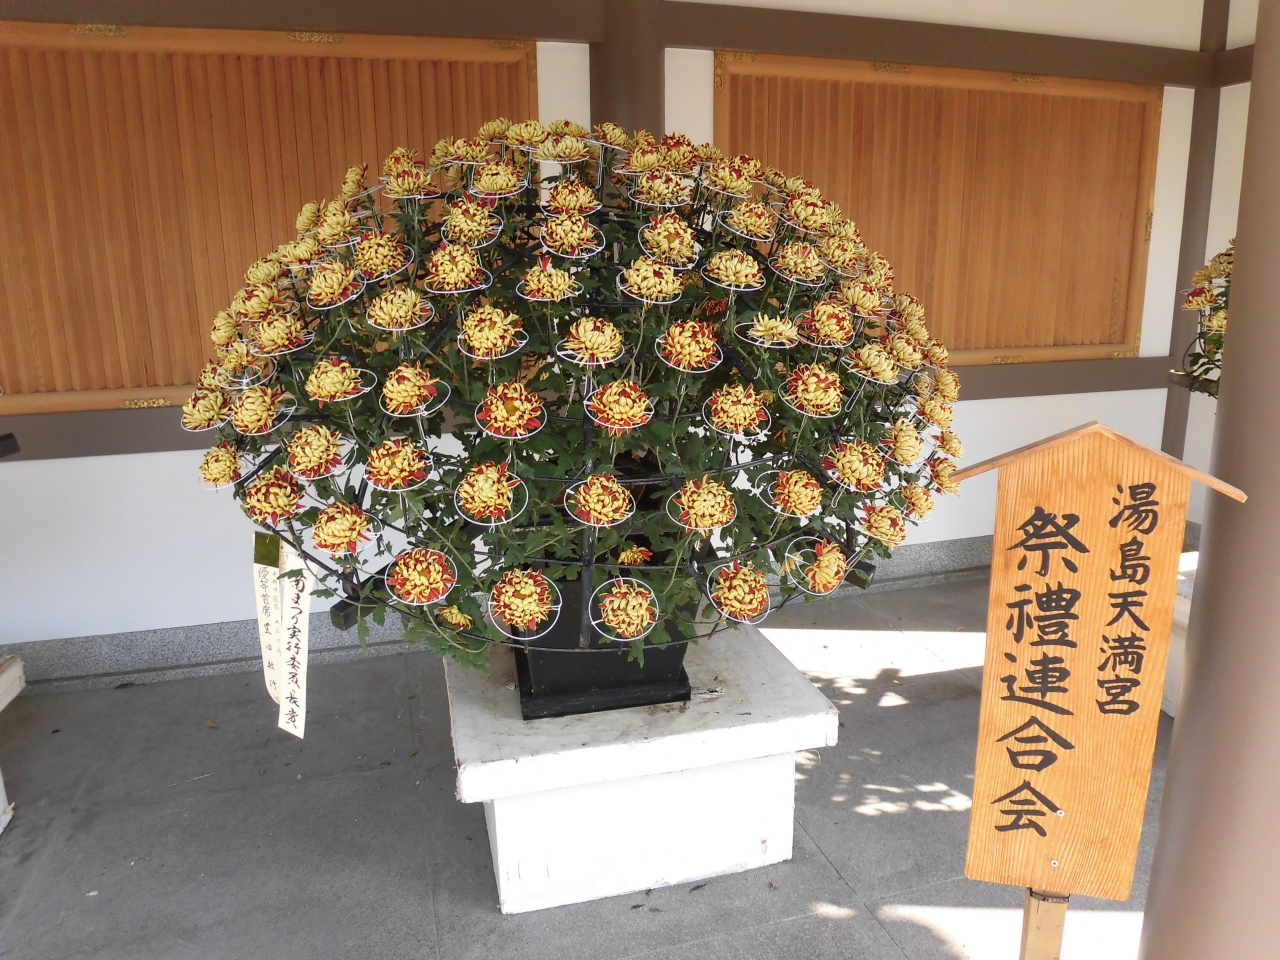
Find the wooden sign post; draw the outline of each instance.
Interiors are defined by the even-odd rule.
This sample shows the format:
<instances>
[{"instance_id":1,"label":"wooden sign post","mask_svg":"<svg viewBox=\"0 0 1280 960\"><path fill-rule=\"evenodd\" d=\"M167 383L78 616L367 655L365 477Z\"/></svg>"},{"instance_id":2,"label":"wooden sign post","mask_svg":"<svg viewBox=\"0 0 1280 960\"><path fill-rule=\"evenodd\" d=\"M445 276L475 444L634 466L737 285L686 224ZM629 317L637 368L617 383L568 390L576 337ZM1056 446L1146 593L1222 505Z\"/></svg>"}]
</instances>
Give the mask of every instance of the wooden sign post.
<instances>
[{"instance_id":1,"label":"wooden sign post","mask_svg":"<svg viewBox=\"0 0 1280 960\"><path fill-rule=\"evenodd\" d=\"M1241 491L1094 422L959 471L957 481L1000 467L978 747L966 870L969 878L1027 887L1022 946L1023 960L1057 960L1069 894L1127 900L1136 862L1160 709L1191 478L1242 501Z\"/></svg>"}]
</instances>

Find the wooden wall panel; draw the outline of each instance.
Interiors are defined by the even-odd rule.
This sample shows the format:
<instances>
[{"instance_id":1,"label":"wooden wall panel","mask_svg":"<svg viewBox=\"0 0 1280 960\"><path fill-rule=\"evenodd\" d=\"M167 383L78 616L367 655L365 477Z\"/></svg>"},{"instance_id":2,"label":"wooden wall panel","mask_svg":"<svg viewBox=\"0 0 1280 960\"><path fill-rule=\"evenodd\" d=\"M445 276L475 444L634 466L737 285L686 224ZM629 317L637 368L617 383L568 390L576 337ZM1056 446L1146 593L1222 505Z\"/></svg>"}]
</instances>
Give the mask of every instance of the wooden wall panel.
<instances>
[{"instance_id":1,"label":"wooden wall panel","mask_svg":"<svg viewBox=\"0 0 1280 960\"><path fill-rule=\"evenodd\" d=\"M858 223L869 245L889 256L900 288L923 298L935 332L945 339L959 363L1073 359L1135 355L1140 331L1161 97L1160 87L908 66L723 53L717 55L716 135L727 152L753 154L767 163L811 179Z\"/></svg>"},{"instance_id":2,"label":"wooden wall panel","mask_svg":"<svg viewBox=\"0 0 1280 960\"><path fill-rule=\"evenodd\" d=\"M172 397L177 390L147 390L191 383L210 352L205 335L211 315L228 303L250 262L293 235L293 220L302 202L335 195L344 170L353 163L369 162L373 177L390 149L407 144L427 154L438 137L467 135L494 115L523 119L538 113L533 44L460 40L322 36L323 43L301 42L284 34L131 28L122 35L84 36L65 26L0 23L0 196L9 221L0 236L0 413L136 403L141 396Z\"/></svg>"}]
</instances>

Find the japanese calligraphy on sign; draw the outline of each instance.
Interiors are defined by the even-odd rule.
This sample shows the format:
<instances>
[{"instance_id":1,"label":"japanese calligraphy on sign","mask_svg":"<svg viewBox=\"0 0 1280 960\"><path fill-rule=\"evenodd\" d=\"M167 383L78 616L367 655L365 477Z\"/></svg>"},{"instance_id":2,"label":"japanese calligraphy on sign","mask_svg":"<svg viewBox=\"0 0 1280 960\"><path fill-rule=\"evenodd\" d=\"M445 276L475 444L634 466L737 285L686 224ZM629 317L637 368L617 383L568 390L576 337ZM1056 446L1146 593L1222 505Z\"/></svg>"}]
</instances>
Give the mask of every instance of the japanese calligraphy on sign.
<instances>
[{"instance_id":1,"label":"japanese calligraphy on sign","mask_svg":"<svg viewBox=\"0 0 1280 960\"><path fill-rule=\"evenodd\" d=\"M1190 481L1193 475L1234 496L1240 492L1095 423L962 471L959 479L999 466L1000 473L978 748L966 872L970 878L1115 899L1127 899L1136 861L1160 708Z\"/></svg>"},{"instance_id":2,"label":"japanese calligraphy on sign","mask_svg":"<svg viewBox=\"0 0 1280 960\"><path fill-rule=\"evenodd\" d=\"M273 534L255 533L253 577L265 684L272 698L279 706L278 726L302 739L305 727L310 600L315 577L306 567L298 553Z\"/></svg>"},{"instance_id":3,"label":"japanese calligraphy on sign","mask_svg":"<svg viewBox=\"0 0 1280 960\"><path fill-rule=\"evenodd\" d=\"M304 563L300 555L287 544L281 544L280 580L284 595L282 604L281 641L283 663L277 675L280 693L278 727L300 738L305 734L310 599L315 577Z\"/></svg>"}]
</instances>

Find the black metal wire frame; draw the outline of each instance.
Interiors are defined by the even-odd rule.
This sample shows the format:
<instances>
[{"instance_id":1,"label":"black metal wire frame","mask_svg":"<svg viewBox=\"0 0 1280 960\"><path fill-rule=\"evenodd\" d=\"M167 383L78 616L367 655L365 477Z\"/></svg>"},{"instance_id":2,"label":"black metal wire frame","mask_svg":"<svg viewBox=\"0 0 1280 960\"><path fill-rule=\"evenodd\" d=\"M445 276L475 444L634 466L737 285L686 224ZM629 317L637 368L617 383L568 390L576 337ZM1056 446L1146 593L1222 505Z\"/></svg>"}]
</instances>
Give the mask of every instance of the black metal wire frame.
<instances>
[{"instance_id":1,"label":"black metal wire frame","mask_svg":"<svg viewBox=\"0 0 1280 960\"><path fill-rule=\"evenodd\" d=\"M342 587L344 601L361 609L375 604L428 626L448 643L455 638L524 650L563 653L617 653L622 647L615 641L593 647L590 641L595 632L589 620L594 568L610 571L670 571L671 565L596 563L593 552L594 529L584 527L582 556L576 560L551 557L525 558L529 564L577 567L581 572L582 608L578 647L551 647L504 638L499 639L465 630L441 630L426 608L417 608L367 591L384 577L392 562L362 580L306 551L291 524L287 530L263 523L263 527L281 539L319 569L333 576ZM702 560L688 558L683 565L698 584L700 596L714 607L703 570L748 558L762 550L770 550L797 536L792 532L731 556L714 555ZM795 462L804 464L829 487L839 487L806 453L783 451L746 462L706 468L704 476L736 473L760 466L781 466ZM237 495L263 471L279 461L286 451L282 443L232 485ZM617 477L623 486L673 485L678 489L687 478L684 474L662 474L648 477ZM456 327L461 310L450 310L425 347L427 354L435 350ZM514 249L511 257L491 272L496 278L537 256L531 245ZM681 624L711 626L706 633L690 639L671 639L667 643L686 643L711 637L731 624L723 615L719 620L706 622L678 620ZM635 306L631 301L605 297L600 287L585 297L589 306L620 309ZM760 310L771 289L773 276L761 291L733 294L755 312ZM850 408L817 443L835 441L846 432L854 412ZM725 360L744 372L750 367L727 340L722 346ZM549 477L533 474L521 478L570 485L582 478ZM744 250L769 273L768 257L750 244ZM851 524L844 523L846 548L853 554L858 538ZM872 548L869 540L849 563L851 570L863 561ZM704 246L712 242L714 233L699 226L694 231ZM524 219L539 212L535 205L523 203L516 210ZM314 414L291 414L285 422L306 422L317 418ZM362 477L355 497L362 503L369 485ZM475 552L476 559L498 562L502 559L486 552ZM473 303L484 291L465 293L462 305ZM550 421L577 423L579 418L547 415ZM773 609L779 609L802 595L783 596ZM584 408L582 422L589 437L594 428ZM550 520L516 527L521 530L553 525ZM384 519L383 526L408 536L408 531ZM432 455L455 465L463 460L444 454ZM906 385L885 385L905 397ZM615 211L605 211L606 219L621 222ZM702 414L694 412L679 414L679 418L696 418ZM298 359L315 358L320 354L298 353ZM525 226L526 240L534 240ZM880 402L889 401L888 391Z\"/></svg>"}]
</instances>

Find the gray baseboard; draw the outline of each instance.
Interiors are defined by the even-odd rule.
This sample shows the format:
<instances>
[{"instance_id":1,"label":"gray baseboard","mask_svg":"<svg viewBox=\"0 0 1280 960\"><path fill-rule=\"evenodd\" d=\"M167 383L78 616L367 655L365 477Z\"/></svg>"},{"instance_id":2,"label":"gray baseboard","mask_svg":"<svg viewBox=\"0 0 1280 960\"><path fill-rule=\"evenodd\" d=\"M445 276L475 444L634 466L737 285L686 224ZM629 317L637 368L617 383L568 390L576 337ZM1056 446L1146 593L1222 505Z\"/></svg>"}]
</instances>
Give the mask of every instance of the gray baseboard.
<instances>
[{"instance_id":1,"label":"gray baseboard","mask_svg":"<svg viewBox=\"0 0 1280 960\"><path fill-rule=\"evenodd\" d=\"M0 652L21 657L28 683L25 693L35 693L98 688L199 676L262 670L256 619L107 635L27 642L2 646ZM361 647L356 630L338 631L331 623L327 612L312 614L309 641L311 663L320 664L388 654L418 648L401 640L397 617L391 616L384 627L373 625L366 644Z\"/></svg>"},{"instance_id":2,"label":"gray baseboard","mask_svg":"<svg viewBox=\"0 0 1280 960\"><path fill-rule=\"evenodd\" d=\"M96 688L208 675L261 670L256 621L247 620L105 635L19 643L0 647L4 654L15 654L23 660L30 693ZM983 576L988 572L992 551L992 536L900 546L889 560L880 563L868 592L903 589ZM374 626L365 646L360 645L355 629L345 632L335 629L326 612L312 615L310 637L311 662L319 664L387 654L418 648L401 640L397 617L391 616L384 627ZM835 596L856 595L865 592L851 586L839 589Z\"/></svg>"}]
</instances>

